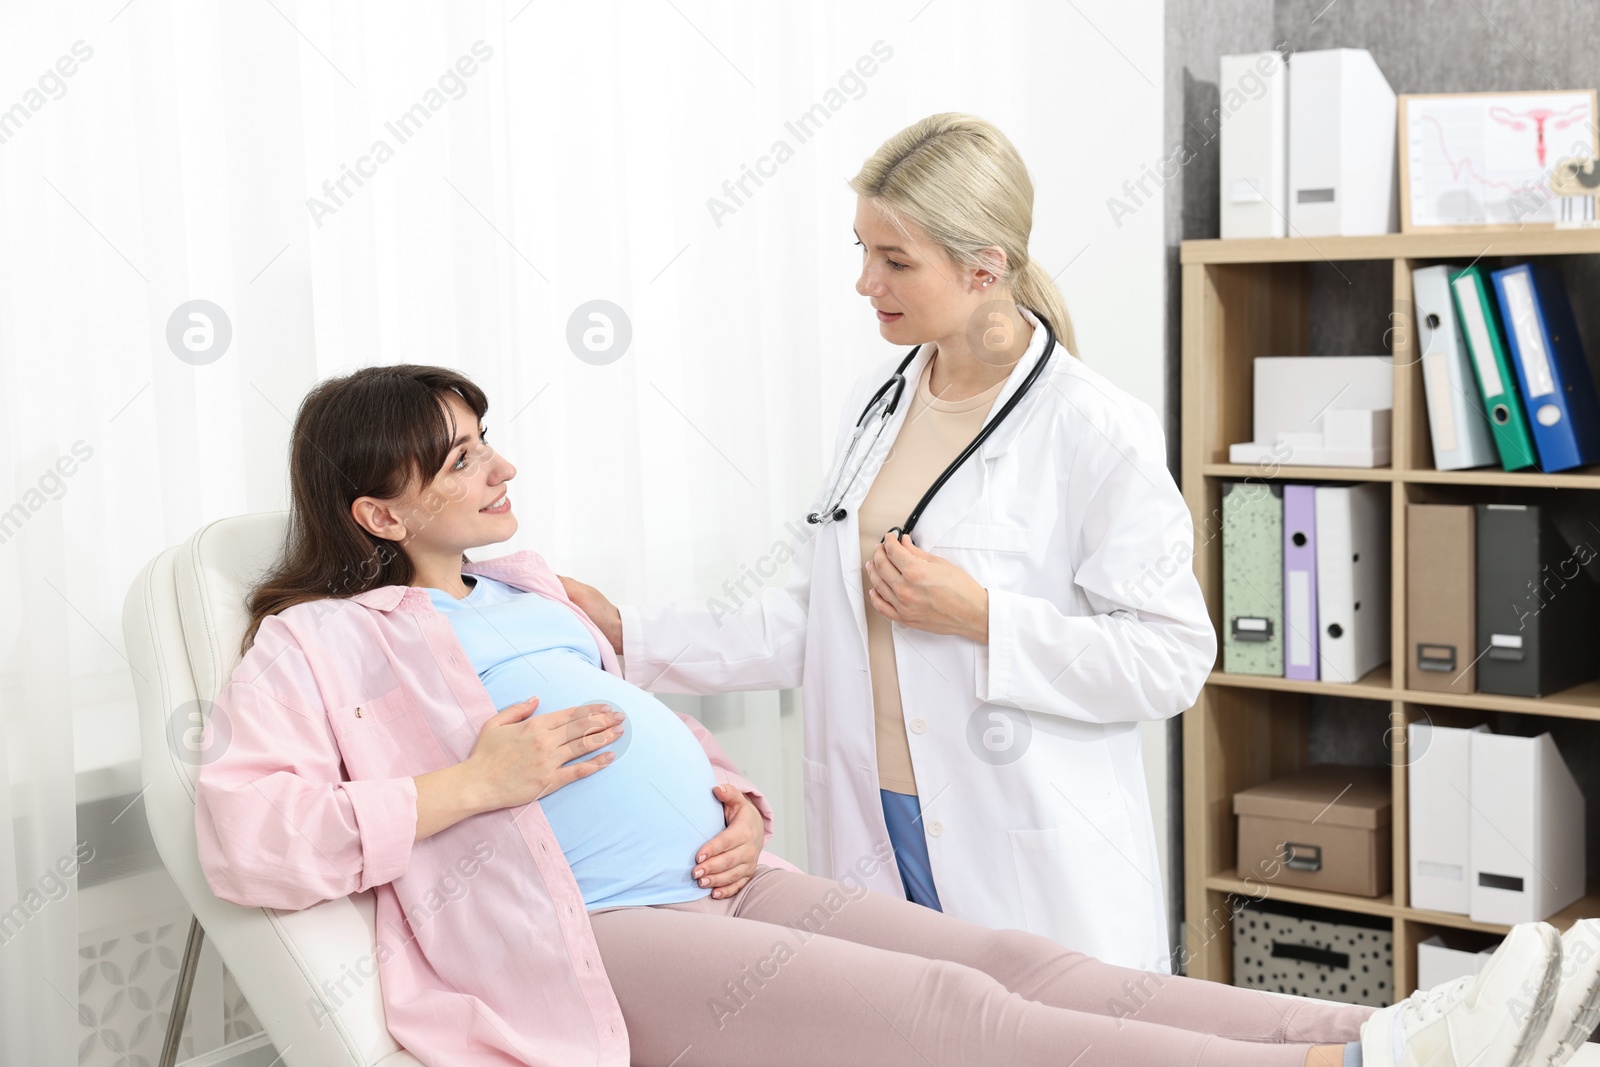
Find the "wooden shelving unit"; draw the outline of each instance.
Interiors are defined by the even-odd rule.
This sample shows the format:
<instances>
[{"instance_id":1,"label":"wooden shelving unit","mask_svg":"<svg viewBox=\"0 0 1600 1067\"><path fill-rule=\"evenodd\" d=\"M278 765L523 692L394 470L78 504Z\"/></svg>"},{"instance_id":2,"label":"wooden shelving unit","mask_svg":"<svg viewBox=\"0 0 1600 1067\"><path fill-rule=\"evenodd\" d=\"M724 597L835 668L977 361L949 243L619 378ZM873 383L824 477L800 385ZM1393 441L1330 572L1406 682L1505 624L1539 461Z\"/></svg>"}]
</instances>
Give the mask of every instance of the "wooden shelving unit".
<instances>
[{"instance_id":1,"label":"wooden shelving unit","mask_svg":"<svg viewBox=\"0 0 1600 1067\"><path fill-rule=\"evenodd\" d=\"M1600 467L1552 474L1483 470L1434 471L1421 372L1410 315L1412 269L1437 262L1492 263L1535 256L1600 254L1600 230L1531 230L1511 233L1187 241L1182 244L1182 489L1195 521L1195 568L1218 634L1222 634L1221 485L1233 480L1382 482L1392 486L1391 661L1350 685L1214 672L1184 722L1186 956L1189 975L1228 983L1233 978L1229 895L1307 904L1391 920L1394 928L1397 995L1409 993L1414 982L1417 942L1440 930L1505 931L1467 917L1409 908L1406 725L1422 716L1451 725L1477 723L1496 712L1600 721L1600 681L1540 699L1480 694L1451 695L1405 689L1406 503L1465 502L1519 490L1600 490ZM1265 355L1301 355L1309 353L1309 265L1353 260L1388 261L1392 269L1394 405L1392 466L1380 469L1239 466L1228 462L1228 444L1251 438L1253 357ZM1389 729L1375 743L1388 749L1393 791L1394 892L1379 898L1364 898L1284 887L1238 874L1233 793L1307 766L1309 702L1318 695L1355 698L1387 704ZM1600 912L1600 885L1553 920L1559 926Z\"/></svg>"}]
</instances>

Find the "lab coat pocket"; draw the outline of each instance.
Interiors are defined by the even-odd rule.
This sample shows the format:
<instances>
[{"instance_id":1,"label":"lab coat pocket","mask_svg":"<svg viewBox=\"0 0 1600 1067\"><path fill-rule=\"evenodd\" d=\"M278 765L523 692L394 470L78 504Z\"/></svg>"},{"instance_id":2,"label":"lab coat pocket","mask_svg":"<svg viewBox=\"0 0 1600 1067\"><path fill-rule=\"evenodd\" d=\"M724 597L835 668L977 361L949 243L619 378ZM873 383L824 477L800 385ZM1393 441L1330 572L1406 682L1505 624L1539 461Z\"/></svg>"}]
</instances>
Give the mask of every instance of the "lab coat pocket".
<instances>
[{"instance_id":1,"label":"lab coat pocket","mask_svg":"<svg viewBox=\"0 0 1600 1067\"><path fill-rule=\"evenodd\" d=\"M1027 552L1030 532L1023 526L968 524L958 524L947 530L933 547L940 548L986 550L1002 552Z\"/></svg>"},{"instance_id":2,"label":"lab coat pocket","mask_svg":"<svg viewBox=\"0 0 1600 1067\"><path fill-rule=\"evenodd\" d=\"M808 838L809 863L814 873L832 877L833 859L830 777L828 766L822 762L802 757L802 768L804 780L804 801Z\"/></svg>"},{"instance_id":3,"label":"lab coat pocket","mask_svg":"<svg viewBox=\"0 0 1600 1067\"><path fill-rule=\"evenodd\" d=\"M1135 901L1124 899L1133 837L1125 811L1116 806L1085 815L1066 825L1040 829L1012 829L1009 834L1020 905L1027 929L1076 950L1099 956L1127 933L1113 929L1125 914L1137 923L1146 921L1146 913Z\"/></svg>"},{"instance_id":4,"label":"lab coat pocket","mask_svg":"<svg viewBox=\"0 0 1600 1067\"><path fill-rule=\"evenodd\" d=\"M418 775L448 766L450 762L434 735L423 712L403 685L379 696L331 709L330 718L347 771L352 779L386 778Z\"/></svg>"},{"instance_id":5,"label":"lab coat pocket","mask_svg":"<svg viewBox=\"0 0 1600 1067\"><path fill-rule=\"evenodd\" d=\"M1011 589L1026 585L1028 568L1029 530L1024 526L973 524L957 524L945 531L928 550L949 560L984 586Z\"/></svg>"}]
</instances>

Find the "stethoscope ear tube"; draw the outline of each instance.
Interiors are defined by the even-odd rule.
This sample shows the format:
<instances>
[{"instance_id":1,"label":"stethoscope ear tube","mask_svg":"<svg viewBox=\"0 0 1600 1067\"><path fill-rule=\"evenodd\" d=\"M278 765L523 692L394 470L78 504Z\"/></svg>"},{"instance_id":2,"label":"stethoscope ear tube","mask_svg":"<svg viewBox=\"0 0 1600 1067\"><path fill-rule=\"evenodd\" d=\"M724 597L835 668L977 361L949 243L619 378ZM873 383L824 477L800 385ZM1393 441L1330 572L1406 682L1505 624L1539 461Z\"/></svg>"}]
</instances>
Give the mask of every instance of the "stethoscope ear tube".
<instances>
[{"instance_id":1,"label":"stethoscope ear tube","mask_svg":"<svg viewBox=\"0 0 1600 1067\"><path fill-rule=\"evenodd\" d=\"M1040 375L1050 357L1055 345L1055 338L1049 323L1043 316L1035 313L1046 331L1047 343L1039 359L1015 392L995 416L991 418L969 444L942 472L917 503L908 517L903 527L894 528L898 533L909 535L926 507L937 493L954 473L992 434L1023 398Z\"/></svg>"},{"instance_id":2,"label":"stethoscope ear tube","mask_svg":"<svg viewBox=\"0 0 1600 1067\"><path fill-rule=\"evenodd\" d=\"M1046 332L1047 343L1039 359L1015 392L963 450L941 473L916 504L902 527L892 527L890 531L898 537L910 534L925 508L953 474L993 433L1027 393L1042 372L1052 353L1056 343L1053 330L1044 316L1034 312ZM850 458L874 409L889 393L888 402L880 412L879 433L894 411L905 387L904 372L920 350L919 344L902 361L892 377L876 391L859 418L827 499L833 499L850 466ZM832 511L825 517L822 512L811 512L806 518L808 523L819 524L828 521L842 521L848 514L842 503L859 471L859 466L850 476Z\"/></svg>"}]
</instances>

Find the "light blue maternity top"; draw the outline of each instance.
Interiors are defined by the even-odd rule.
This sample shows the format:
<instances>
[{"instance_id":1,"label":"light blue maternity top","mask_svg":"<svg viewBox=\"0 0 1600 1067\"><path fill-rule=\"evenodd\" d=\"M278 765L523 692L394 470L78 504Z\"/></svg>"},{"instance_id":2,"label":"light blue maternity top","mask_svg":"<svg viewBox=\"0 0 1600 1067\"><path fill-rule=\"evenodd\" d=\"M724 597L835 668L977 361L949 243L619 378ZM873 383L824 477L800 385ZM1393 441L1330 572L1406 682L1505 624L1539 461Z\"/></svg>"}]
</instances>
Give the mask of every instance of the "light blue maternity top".
<instances>
[{"instance_id":1,"label":"light blue maternity top","mask_svg":"<svg viewBox=\"0 0 1600 1067\"><path fill-rule=\"evenodd\" d=\"M717 781L711 762L689 728L658 699L602 668L597 645L574 611L560 602L477 574L471 593L460 601L440 589L427 589L434 606L445 614L498 711L534 696L541 698L535 716L589 703L607 703L625 716L623 736L582 759L613 749L617 754L609 766L562 787L538 801L572 869L588 910L623 905L645 905L687 901L710 895L691 878L699 848L725 828L722 805L711 792Z\"/></svg>"}]
</instances>

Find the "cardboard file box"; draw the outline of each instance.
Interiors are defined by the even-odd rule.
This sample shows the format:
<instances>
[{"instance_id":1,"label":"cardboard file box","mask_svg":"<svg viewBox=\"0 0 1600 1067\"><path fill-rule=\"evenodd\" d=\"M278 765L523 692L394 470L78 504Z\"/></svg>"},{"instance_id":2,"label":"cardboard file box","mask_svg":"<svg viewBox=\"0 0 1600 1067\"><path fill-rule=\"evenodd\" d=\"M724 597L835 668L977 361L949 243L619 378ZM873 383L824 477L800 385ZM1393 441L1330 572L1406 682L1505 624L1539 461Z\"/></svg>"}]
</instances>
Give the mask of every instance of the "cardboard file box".
<instances>
[{"instance_id":1,"label":"cardboard file box","mask_svg":"<svg viewBox=\"0 0 1600 1067\"><path fill-rule=\"evenodd\" d=\"M1238 876L1251 876L1266 885L1294 886L1372 898L1390 892L1392 869L1392 802L1389 769L1322 764L1240 792L1234 795L1234 811L1238 819Z\"/></svg>"},{"instance_id":2,"label":"cardboard file box","mask_svg":"<svg viewBox=\"0 0 1600 1067\"><path fill-rule=\"evenodd\" d=\"M1347 1003L1386 1006L1393 1002L1394 961L1392 928L1384 919L1299 905L1252 903L1240 909L1233 923L1234 986Z\"/></svg>"},{"instance_id":3,"label":"cardboard file box","mask_svg":"<svg viewBox=\"0 0 1600 1067\"><path fill-rule=\"evenodd\" d=\"M1405 675L1407 688L1464 694L1476 692L1475 578L1477 565L1474 508L1469 505L1406 504L1406 578L1407 622Z\"/></svg>"},{"instance_id":4,"label":"cardboard file box","mask_svg":"<svg viewBox=\"0 0 1600 1067\"><path fill-rule=\"evenodd\" d=\"M1549 733L1529 738L1475 732L1471 735L1470 916L1474 921L1507 925L1547 919L1583 896L1586 888L1585 805L1582 793Z\"/></svg>"}]
</instances>

